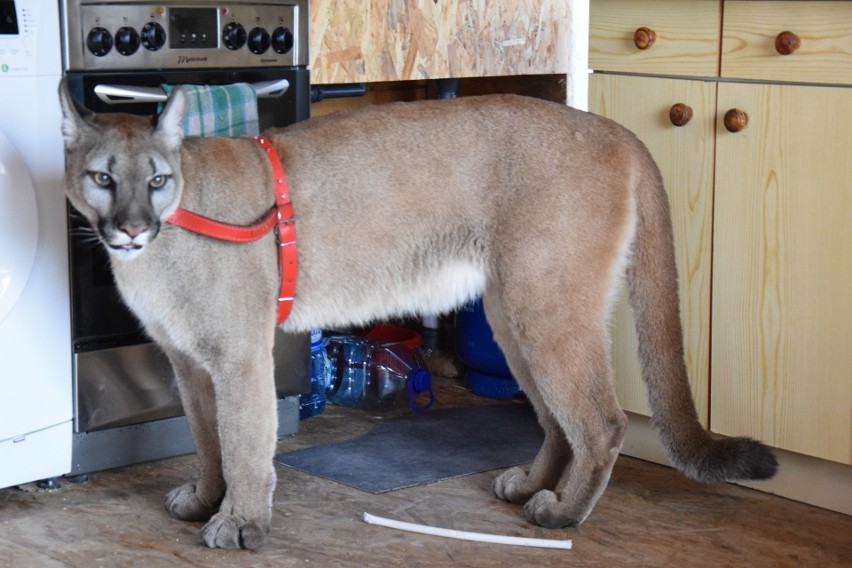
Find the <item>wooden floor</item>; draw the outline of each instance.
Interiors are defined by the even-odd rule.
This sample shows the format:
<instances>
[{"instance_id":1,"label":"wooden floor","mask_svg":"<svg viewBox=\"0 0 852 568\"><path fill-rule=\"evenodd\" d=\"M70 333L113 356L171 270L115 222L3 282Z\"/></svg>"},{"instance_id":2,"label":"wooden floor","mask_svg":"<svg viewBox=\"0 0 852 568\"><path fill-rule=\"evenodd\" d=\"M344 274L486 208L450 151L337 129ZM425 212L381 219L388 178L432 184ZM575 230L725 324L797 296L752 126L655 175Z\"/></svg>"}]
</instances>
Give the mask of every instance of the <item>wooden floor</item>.
<instances>
[{"instance_id":1,"label":"wooden floor","mask_svg":"<svg viewBox=\"0 0 852 568\"><path fill-rule=\"evenodd\" d=\"M584 525L577 529L545 530L525 522L522 507L503 503L491 496L493 471L376 496L279 466L274 522L267 546L259 552L209 550L200 544L200 523L182 523L169 517L162 506L164 493L195 475L195 456L184 456L92 475L84 484L64 483L60 490L44 491L31 486L0 490L0 566L20 568L141 566L146 568L194 566L212 568L223 566L258 567L392 567L470 566L475 567L580 566L678 566L701 567L852 566L852 518L729 484L704 485L689 481L668 468L625 457L618 460L609 487ZM455 529L527 537L573 540L574 550L559 551L473 543L405 533L362 523L363 512L405 521ZM281 440L282 451L358 436L388 417L330 406L325 414L303 422L299 433ZM463 403L469 397L457 383L445 380L438 395L444 406Z\"/></svg>"}]
</instances>

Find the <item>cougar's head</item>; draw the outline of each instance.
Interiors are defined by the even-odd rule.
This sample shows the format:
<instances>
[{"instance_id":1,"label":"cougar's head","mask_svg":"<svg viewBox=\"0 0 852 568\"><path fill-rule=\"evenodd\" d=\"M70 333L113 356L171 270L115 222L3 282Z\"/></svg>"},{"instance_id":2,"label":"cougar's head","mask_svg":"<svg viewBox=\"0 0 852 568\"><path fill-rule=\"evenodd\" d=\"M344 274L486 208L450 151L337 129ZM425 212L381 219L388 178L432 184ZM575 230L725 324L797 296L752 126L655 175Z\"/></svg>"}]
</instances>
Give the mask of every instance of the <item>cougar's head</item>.
<instances>
[{"instance_id":1,"label":"cougar's head","mask_svg":"<svg viewBox=\"0 0 852 568\"><path fill-rule=\"evenodd\" d=\"M154 118L116 113L94 114L76 104L63 81L59 87L60 101L63 114L62 130L65 146L66 170L66 195L74 207L88 220L113 258L125 260L134 258L157 236L162 222L178 208L183 184L180 165L180 149L183 137L183 118L186 106L185 94L179 88L175 90L160 115Z\"/></svg>"}]
</instances>

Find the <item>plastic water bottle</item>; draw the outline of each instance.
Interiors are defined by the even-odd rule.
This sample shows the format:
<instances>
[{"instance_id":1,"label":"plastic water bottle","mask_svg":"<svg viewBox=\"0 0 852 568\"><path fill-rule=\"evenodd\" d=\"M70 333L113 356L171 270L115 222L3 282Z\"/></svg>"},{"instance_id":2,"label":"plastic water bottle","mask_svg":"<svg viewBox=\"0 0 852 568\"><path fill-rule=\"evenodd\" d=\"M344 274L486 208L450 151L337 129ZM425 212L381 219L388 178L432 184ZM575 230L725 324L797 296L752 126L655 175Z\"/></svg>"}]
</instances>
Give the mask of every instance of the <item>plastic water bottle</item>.
<instances>
[{"instance_id":1,"label":"plastic water bottle","mask_svg":"<svg viewBox=\"0 0 852 568\"><path fill-rule=\"evenodd\" d=\"M326 393L329 401L337 405L375 410L385 410L395 406L405 398L413 412L420 412L430 407L435 401L431 386L432 379L431 374L416 365L413 352L400 343L385 343L355 336L332 336L324 341L330 364L329 385ZM425 404L418 405L417 395L424 393Z\"/></svg>"},{"instance_id":2,"label":"plastic water bottle","mask_svg":"<svg viewBox=\"0 0 852 568\"><path fill-rule=\"evenodd\" d=\"M310 355L311 363L310 392L300 394L300 419L305 419L319 414L324 411L326 403L327 360L325 350L323 345L322 330L316 328L311 330L311 346Z\"/></svg>"}]
</instances>

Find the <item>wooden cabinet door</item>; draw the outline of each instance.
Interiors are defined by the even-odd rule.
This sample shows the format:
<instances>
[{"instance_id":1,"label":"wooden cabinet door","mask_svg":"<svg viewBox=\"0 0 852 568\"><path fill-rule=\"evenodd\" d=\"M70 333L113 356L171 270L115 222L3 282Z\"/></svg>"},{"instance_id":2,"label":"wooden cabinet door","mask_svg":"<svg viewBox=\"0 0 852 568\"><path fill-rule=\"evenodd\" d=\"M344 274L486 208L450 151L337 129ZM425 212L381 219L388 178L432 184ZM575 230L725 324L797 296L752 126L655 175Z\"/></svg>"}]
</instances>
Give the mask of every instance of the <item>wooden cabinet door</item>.
<instances>
[{"instance_id":1,"label":"wooden cabinet door","mask_svg":"<svg viewBox=\"0 0 852 568\"><path fill-rule=\"evenodd\" d=\"M710 82L599 74L593 74L590 79L590 110L615 120L635 132L647 145L662 171L671 203L678 267L681 317L684 323L686 358L694 397L702 422L707 425L708 411L710 276L711 260L713 169L714 157L713 144L716 84ZM627 303L625 290L616 309L614 324L613 349L618 397L625 410L646 415L650 414L644 385L641 380L632 314ZM673 126L669 116L670 108L679 102L692 108L693 117L685 126Z\"/></svg>"},{"instance_id":2,"label":"wooden cabinet door","mask_svg":"<svg viewBox=\"0 0 852 568\"><path fill-rule=\"evenodd\" d=\"M588 0L510 0L499 2L485 2L479 0L386 0L310 0L311 83L344 83L509 75L548 74L564 74L568 72L575 3Z\"/></svg>"},{"instance_id":3,"label":"wooden cabinet door","mask_svg":"<svg viewBox=\"0 0 852 568\"><path fill-rule=\"evenodd\" d=\"M719 87L719 121L717 135L715 221L713 255L712 366L711 429L725 435L749 435L780 448L845 463L852 463L852 127L852 89L820 87L721 83ZM732 107L745 111L749 118L746 128L736 133L727 132L720 118Z\"/></svg>"}]
</instances>

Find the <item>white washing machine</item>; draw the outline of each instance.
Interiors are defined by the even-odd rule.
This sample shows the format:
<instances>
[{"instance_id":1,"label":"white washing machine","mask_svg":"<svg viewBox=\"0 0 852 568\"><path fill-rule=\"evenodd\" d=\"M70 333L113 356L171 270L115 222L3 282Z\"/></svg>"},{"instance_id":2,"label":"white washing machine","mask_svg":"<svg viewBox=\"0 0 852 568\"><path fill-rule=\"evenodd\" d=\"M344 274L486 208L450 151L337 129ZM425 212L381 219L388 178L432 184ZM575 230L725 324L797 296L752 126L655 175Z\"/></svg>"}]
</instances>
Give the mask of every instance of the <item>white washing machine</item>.
<instances>
[{"instance_id":1,"label":"white washing machine","mask_svg":"<svg viewBox=\"0 0 852 568\"><path fill-rule=\"evenodd\" d=\"M66 474L71 468L72 420L73 416L67 230L63 189L64 162L57 88L62 74L58 0L0 0L0 488Z\"/></svg>"}]
</instances>

